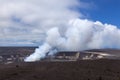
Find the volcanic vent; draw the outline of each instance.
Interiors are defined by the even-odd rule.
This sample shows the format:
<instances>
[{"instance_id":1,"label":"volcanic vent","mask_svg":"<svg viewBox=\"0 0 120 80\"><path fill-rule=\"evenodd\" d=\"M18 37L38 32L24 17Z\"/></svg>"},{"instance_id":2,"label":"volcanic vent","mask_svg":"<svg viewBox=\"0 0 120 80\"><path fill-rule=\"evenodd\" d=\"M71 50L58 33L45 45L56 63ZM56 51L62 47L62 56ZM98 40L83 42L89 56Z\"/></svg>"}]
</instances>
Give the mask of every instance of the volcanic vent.
<instances>
[{"instance_id":1,"label":"volcanic vent","mask_svg":"<svg viewBox=\"0 0 120 80\"><path fill-rule=\"evenodd\" d=\"M104 50L100 49L96 49L94 50L77 51L63 51L57 52L53 55L46 54L46 56L40 60L43 61L74 61L85 60L89 60L104 59L120 59L120 56L117 55L117 53L110 53L112 52L116 52L114 51L113 51L110 49L109 48L107 52L106 50L108 49L102 49Z\"/></svg>"}]
</instances>

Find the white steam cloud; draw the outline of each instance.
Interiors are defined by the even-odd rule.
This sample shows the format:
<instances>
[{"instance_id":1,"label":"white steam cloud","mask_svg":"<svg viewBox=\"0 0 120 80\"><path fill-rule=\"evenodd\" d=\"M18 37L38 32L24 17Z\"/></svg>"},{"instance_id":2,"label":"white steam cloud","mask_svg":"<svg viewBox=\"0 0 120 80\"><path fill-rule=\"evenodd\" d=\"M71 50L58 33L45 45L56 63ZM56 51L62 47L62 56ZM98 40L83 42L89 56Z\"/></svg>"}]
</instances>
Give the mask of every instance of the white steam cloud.
<instances>
[{"instance_id":1,"label":"white steam cloud","mask_svg":"<svg viewBox=\"0 0 120 80\"><path fill-rule=\"evenodd\" d=\"M39 60L45 56L47 52L48 54L55 49L59 51L77 51L89 49L93 49L106 48L120 48L120 28L119 30L116 26L108 24L102 24L101 22L97 21L96 22L90 21L86 19L87 20L79 19L73 19L75 20L70 20L68 24L69 24L64 34L61 34L60 29L57 27L51 28L53 29L48 30L46 39L43 45L36 49L35 53L34 53L30 56L25 59L25 61L34 61ZM49 55L52 55L56 52L53 53ZM37 51L38 50L40 51Z\"/></svg>"}]
</instances>

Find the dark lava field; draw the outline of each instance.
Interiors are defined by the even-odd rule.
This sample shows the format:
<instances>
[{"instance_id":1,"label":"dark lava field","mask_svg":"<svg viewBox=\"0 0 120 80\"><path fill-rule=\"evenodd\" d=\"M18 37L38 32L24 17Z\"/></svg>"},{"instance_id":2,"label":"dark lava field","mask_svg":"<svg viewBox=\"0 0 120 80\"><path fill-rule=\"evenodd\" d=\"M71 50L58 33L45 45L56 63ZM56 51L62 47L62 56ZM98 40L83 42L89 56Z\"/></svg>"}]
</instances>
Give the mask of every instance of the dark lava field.
<instances>
[{"instance_id":1,"label":"dark lava field","mask_svg":"<svg viewBox=\"0 0 120 80\"><path fill-rule=\"evenodd\" d=\"M120 59L99 59L97 60L82 60L76 61L60 62L42 61L35 62L31 62L27 63L20 61L14 61L13 63L5 64L1 63L0 66L0 80L120 80ZM36 47L28 47L30 48L25 47L17 48L11 47L13 48L6 47L2 48L1 46L0 51L0 56L5 56L5 58L10 55L17 57L21 56L25 57L23 56L29 55L34 52L35 48ZM120 50L108 49L104 49L102 50L98 50L96 51L98 52L106 52L110 54L115 54L116 56L120 56ZM90 50L88 51L95 51L97 50Z\"/></svg>"},{"instance_id":2,"label":"dark lava field","mask_svg":"<svg viewBox=\"0 0 120 80\"><path fill-rule=\"evenodd\" d=\"M1 64L0 67L0 80L120 80L120 60L108 60L102 59L104 60L84 60L73 62L43 62L25 63L19 63L5 64Z\"/></svg>"}]
</instances>

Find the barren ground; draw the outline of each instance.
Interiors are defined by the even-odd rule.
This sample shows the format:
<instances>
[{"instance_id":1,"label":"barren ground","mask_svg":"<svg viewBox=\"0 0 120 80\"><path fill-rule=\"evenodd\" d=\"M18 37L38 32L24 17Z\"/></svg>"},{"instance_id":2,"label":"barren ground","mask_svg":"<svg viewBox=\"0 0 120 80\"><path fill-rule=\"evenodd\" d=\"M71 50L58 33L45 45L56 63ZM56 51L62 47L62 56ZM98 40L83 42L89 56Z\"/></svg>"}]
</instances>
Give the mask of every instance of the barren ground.
<instances>
[{"instance_id":1,"label":"barren ground","mask_svg":"<svg viewBox=\"0 0 120 80\"><path fill-rule=\"evenodd\" d=\"M107 60L103 59L105 60L87 60L83 61L83 60L75 62L43 62L25 63L16 63L0 65L0 80L120 80L120 60Z\"/></svg>"}]
</instances>

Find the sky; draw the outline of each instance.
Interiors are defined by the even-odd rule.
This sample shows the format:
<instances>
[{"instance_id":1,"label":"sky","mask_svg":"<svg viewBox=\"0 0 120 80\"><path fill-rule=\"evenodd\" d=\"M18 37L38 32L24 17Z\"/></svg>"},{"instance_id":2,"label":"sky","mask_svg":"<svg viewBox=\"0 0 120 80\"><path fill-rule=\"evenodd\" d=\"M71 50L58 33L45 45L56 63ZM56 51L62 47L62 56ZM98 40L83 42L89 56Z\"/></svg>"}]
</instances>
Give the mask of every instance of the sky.
<instances>
[{"instance_id":1,"label":"sky","mask_svg":"<svg viewBox=\"0 0 120 80\"><path fill-rule=\"evenodd\" d=\"M120 17L119 19L120 15L120 0L82 0L88 3L94 4L92 5L94 6L90 9L86 9L88 10L83 9L83 13L87 15L85 16L88 16L88 18L94 20L94 21L98 20L104 23L107 23L115 25L119 27L120 29Z\"/></svg>"},{"instance_id":2,"label":"sky","mask_svg":"<svg viewBox=\"0 0 120 80\"><path fill-rule=\"evenodd\" d=\"M119 29L120 27L120 20L119 16L120 12L119 8L120 6L120 1L118 0L79 0L80 3L78 4L77 0L62 0L59 2L59 0L51 0L51 2L48 0L43 0L45 1L39 0L28 0L30 1L24 0L19 0L21 1L15 0L0 0L0 46L36 46L41 45L44 40L46 31L52 27L50 26L57 26L56 23L63 26L65 26L66 21L73 18L81 18L88 19L94 21L99 21L103 23L106 23L116 25ZM66 9L68 8L72 8L70 9L76 10L76 12L71 10ZM55 24L54 22L55 20L56 22ZM43 27L46 26L47 28ZM53 14L56 13L56 15ZM64 19L61 18L64 17Z\"/></svg>"}]
</instances>

